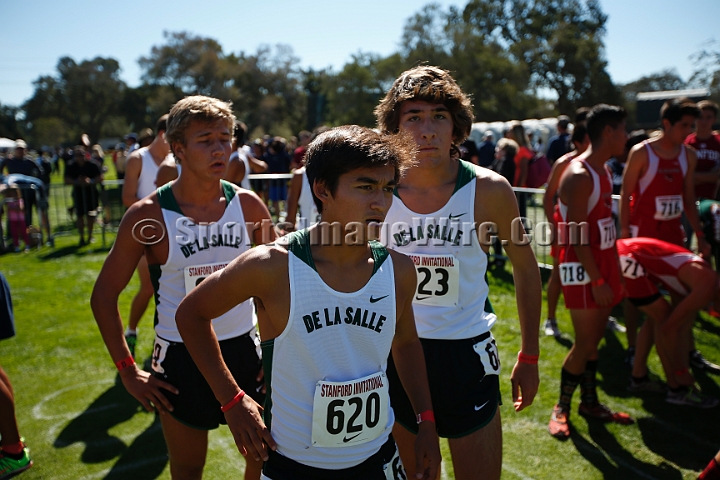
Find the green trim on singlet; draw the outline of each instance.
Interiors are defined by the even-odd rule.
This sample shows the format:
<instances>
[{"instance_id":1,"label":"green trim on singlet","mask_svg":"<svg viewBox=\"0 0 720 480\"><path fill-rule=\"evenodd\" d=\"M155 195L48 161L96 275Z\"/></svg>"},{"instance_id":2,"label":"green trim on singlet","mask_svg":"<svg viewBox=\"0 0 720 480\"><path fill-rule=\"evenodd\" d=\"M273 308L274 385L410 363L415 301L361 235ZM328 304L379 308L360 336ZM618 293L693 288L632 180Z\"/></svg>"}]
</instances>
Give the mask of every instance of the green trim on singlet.
<instances>
[{"instance_id":1,"label":"green trim on singlet","mask_svg":"<svg viewBox=\"0 0 720 480\"><path fill-rule=\"evenodd\" d=\"M170 182L157 189L157 193L160 206L162 209L175 212L181 215L184 215L177 202L171 189L173 182ZM220 180L226 203L226 209L236 194L237 193L233 184L224 180Z\"/></svg>"},{"instance_id":2,"label":"green trim on singlet","mask_svg":"<svg viewBox=\"0 0 720 480\"><path fill-rule=\"evenodd\" d=\"M477 174L474 168L473 164L460 159L458 173L455 188L453 194L469 183L477 178Z\"/></svg>"},{"instance_id":3,"label":"green trim on singlet","mask_svg":"<svg viewBox=\"0 0 720 480\"><path fill-rule=\"evenodd\" d=\"M162 272L161 265L157 264L148 265L151 282L154 292L155 307L154 318L154 326L157 326L159 321L158 316L158 312L157 308L159 303L159 282Z\"/></svg>"},{"instance_id":4,"label":"green trim on singlet","mask_svg":"<svg viewBox=\"0 0 720 480\"><path fill-rule=\"evenodd\" d=\"M162 209L175 212L184 215L180 208L177 202L171 189L173 182L170 182L157 189L157 192L159 204Z\"/></svg>"},{"instance_id":5,"label":"green trim on singlet","mask_svg":"<svg viewBox=\"0 0 720 480\"><path fill-rule=\"evenodd\" d=\"M310 243L310 237L307 229L303 229L287 235L287 250L292 253L298 258L315 271L318 272L311 254ZM388 257L390 252L378 241L373 240L368 242L374 262L372 276L376 273Z\"/></svg>"},{"instance_id":6,"label":"green trim on singlet","mask_svg":"<svg viewBox=\"0 0 720 480\"><path fill-rule=\"evenodd\" d=\"M275 339L271 339L266 341L261 342L263 371L266 388L265 405L264 403L263 420L269 432L271 428L272 418L272 368L274 349L274 345Z\"/></svg>"},{"instance_id":7,"label":"green trim on singlet","mask_svg":"<svg viewBox=\"0 0 720 480\"><path fill-rule=\"evenodd\" d=\"M455 187L454 186L453 194L469 183L478 177L472 163L467 162L461 159L458 159L459 164ZM400 198L397 185L393 191L394 196Z\"/></svg>"}]
</instances>

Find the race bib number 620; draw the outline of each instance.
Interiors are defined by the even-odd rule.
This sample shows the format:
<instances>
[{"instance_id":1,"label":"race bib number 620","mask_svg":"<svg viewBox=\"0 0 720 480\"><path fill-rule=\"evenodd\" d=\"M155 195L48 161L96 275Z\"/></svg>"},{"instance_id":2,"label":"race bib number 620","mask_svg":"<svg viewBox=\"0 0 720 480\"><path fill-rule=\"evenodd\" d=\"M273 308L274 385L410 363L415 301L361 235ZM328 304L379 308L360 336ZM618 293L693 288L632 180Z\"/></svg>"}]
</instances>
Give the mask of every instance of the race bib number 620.
<instances>
[{"instance_id":1,"label":"race bib number 620","mask_svg":"<svg viewBox=\"0 0 720 480\"><path fill-rule=\"evenodd\" d=\"M389 392L387 377L382 371L363 378L342 382L330 382L320 381L316 385L313 407L312 430L312 445L320 447L341 447L366 443L379 437L385 430L388 422Z\"/></svg>"}]
</instances>

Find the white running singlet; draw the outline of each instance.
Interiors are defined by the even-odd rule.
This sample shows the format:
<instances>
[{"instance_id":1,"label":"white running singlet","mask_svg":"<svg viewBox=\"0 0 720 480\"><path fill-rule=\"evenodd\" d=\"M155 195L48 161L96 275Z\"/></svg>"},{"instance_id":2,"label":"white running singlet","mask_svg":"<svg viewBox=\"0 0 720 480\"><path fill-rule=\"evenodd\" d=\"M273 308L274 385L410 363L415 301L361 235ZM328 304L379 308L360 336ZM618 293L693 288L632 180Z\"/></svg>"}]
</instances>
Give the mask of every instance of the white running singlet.
<instances>
[{"instance_id":1,"label":"white running singlet","mask_svg":"<svg viewBox=\"0 0 720 480\"><path fill-rule=\"evenodd\" d=\"M387 361L396 329L396 301L393 263L387 250L377 242L370 242L375 268L369 280L361 289L351 293L338 292L327 285L317 272L311 255L307 229L288 235L288 261L291 303L287 326L277 338L262 343L265 377L268 387L265 415L265 422L278 446L278 453L304 465L326 469L341 469L356 466L377 452L388 439L394 422L394 415L390 405L386 373Z\"/></svg>"},{"instance_id":2,"label":"white running singlet","mask_svg":"<svg viewBox=\"0 0 720 480\"><path fill-rule=\"evenodd\" d=\"M227 204L224 213L219 221L211 224L195 225L192 220L183 215L171 190L172 182L158 189L158 200L162 209L165 230L168 240L168 258L164 265L153 264L149 265L156 300L155 329L157 335L166 341L183 342L175 322L175 315L178 305L187 294L206 277L215 271L223 268L253 244L248 235L239 197L233 185L228 182L221 181ZM238 305L219 317L212 320L212 326L219 341L243 335L254 328L256 321L252 304L249 300Z\"/></svg>"}]
</instances>

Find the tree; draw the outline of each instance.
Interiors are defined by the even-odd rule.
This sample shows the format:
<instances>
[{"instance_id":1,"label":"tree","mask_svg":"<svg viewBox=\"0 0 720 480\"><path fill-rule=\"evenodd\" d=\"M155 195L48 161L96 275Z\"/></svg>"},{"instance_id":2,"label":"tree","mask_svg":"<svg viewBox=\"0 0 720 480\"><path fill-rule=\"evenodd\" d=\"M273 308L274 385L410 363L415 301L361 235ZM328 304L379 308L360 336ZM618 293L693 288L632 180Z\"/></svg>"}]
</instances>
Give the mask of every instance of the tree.
<instances>
[{"instance_id":1,"label":"tree","mask_svg":"<svg viewBox=\"0 0 720 480\"><path fill-rule=\"evenodd\" d=\"M711 94L710 99L717 103L720 103L720 51L715 50L716 44L715 40L706 44L701 50L691 55L695 70L688 83L692 86L709 88Z\"/></svg>"},{"instance_id":2,"label":"tree","mask_svg":"<svg viewBox=\"0 0 720 480\"><path fill-rule=\"evenodd\" d=\"M0 104L0 137L3 137L13 139L19 138L23 136L21 127L17 121L17 117L19 113L19 109L16 107Z\"/></svg>"},{"instance_id":3,"label":"tree","mask_svg":"<svg viewBox=\"0 0 720 480\"><path fill-rule=\"evenodd\" d=\"M65 123L75 140L83 133L87 133L94 143L101 137L105 123L112 116L118 113L118 99L122 97L126 84L119 78L120 66L116 59L99 57L77 63L71 57L62 57L58 62L56 76L41 76L34 82L35 92L23 107L29 125L42 118L59 118ZM33 127L30 133L35 134Z\"/></svg>"}]
</instances>

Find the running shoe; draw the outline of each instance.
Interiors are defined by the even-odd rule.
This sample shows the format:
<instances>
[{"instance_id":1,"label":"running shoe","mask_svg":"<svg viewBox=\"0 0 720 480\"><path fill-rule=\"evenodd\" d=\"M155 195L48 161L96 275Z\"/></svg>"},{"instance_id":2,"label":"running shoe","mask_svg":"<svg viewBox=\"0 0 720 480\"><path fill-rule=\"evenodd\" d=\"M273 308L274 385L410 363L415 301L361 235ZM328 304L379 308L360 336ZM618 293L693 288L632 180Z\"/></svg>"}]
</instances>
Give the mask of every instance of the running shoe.
<instances>
[{"instance_id":1,"label":"running shoe","mask_svg":"<svg viewBox=\"0 0 720 480\"><path fill-rule=\"evenodd\" d=\"M658 393L666 391L666 384L660 380L646 377L642 380L638 381L634 377L630 376L630 381L628 386L626 389L627 391L635 393L644 392L649 392Z\"/></svg>"},{"instance_id":2,"label":"running shoe","mask_svg":"<svg viewBox=\"0 0 720 480\"><path fill-rule=\"evenodd\" d=\"M125 336L125 340L133 358L135 358L135 349L137 342L137 334L135 333L126 333Z\"/></svg>"},{"instance_id":3,"label":"running shoe","mask_svg":"<svg viewBox=\"0 0 720 480\"><path fill-rule=\"evenodd\" d=\"M618 412L614 412L604 405L599 403L591 406L581 403L578 410L579 414L588 418L597 419L606 422L610 422L625 425L633 424L634 420L626 413Z\"/></svg>"},{"instance_id":4,"label":"running shoe","mask_svg":"<svg viewBox=\"0 0 720 480\"><path fill-rule=\"evenodd\" d=\"M560 333L559 329L557 325L557 320L554 318L547 318L544 324L544 331L546 336L550 336L559 337Z\"/></svg>"},{"instance_id":5,"label":"running shoe","mask_svg":"<svg viewBox=\"0 0 720 480\"><path fill-rule=\"evenodd\" d=\"M0 480L13 477L18 474L30 468L33 464L29 454L29 449L23 444L24 447L22 453L22 457L19 459L14 459L7 455L0 454Z\"/></svg>"},{"instance_id":6,"label":"running shoe","mask_svg":"<svg viewBox=\"0 0 720 480\"><path fill-rule=\"evenodd\" d=\"M704 357L700 351L696 349L690 353L690 365L695 368L709 372L713 373L720 374L720 366L713 363L704 358Z\"/></svg>"},{"instance_id":7,"label":"running shoe","mask_svg":"<svg viewBox=\"0 0 720 480\"><path fill-rule=\"evenodd\" d=\"M548 430L551 435L552 436L560 440L566 440L570 434L568 422L568 412L564 411L559 405L555 405L552 412L550 421L548 426Z\"/></svg>"},{"instance_id":8,"label":"running shoe","mask_svg":"<svg viewBox=\"0 0 720 480\"><path fill-rule=\"evenodd\" d=\"M606 325L606 329L609 331L613 331L623 333L627 332L626 331L626 327L620 324L615 317L611 316L609 316Z\"/></svg>"},{"instance_id":9,"label":"running shoe","mask_svg":"<svg viewBox=\"0 0 720 480\"><path fill-rule=\"evenodd\" d=\"M718 405L720 402L717 398L704 394L694 387L689 388L678 392L668 391L666 399L666 402L671 404L689 406L700 408L712 408Z\"/></svg>"},{"instance_id":10,"label":"running shoe","mask_svg":"<svg viewBox=\"0 0 720 480\"><path fill-rule=\"evenodd\" d=\"M635 348L633 347L628 347L624 361L625 365L631 368L633 367L634 363L635 352Z\"/></svg>"}]
</instances>

